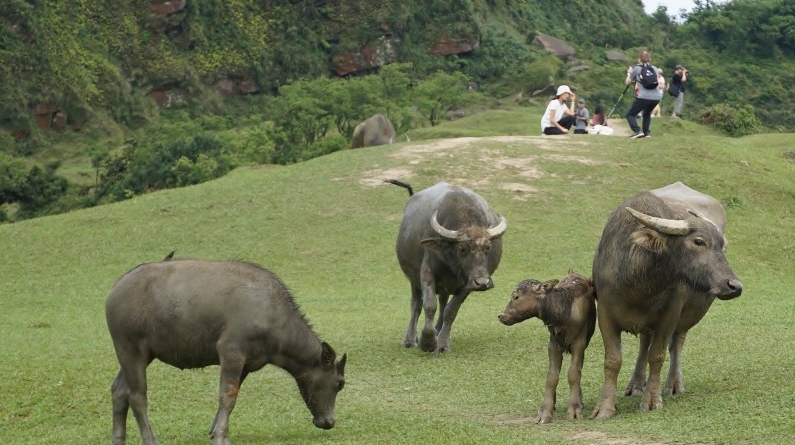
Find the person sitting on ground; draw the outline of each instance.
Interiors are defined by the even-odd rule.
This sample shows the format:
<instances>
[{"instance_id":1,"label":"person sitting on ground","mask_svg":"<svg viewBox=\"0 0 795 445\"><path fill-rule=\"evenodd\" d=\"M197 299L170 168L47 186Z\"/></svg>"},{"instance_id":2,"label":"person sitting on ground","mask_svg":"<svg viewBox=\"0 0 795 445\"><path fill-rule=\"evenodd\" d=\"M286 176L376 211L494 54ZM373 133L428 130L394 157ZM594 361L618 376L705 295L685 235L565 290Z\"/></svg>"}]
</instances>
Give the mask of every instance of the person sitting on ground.
<instances>
[{"instance_id":1,"label":"person sitting on ground","mask_svg":"<svg viewBox=\"0 0 795 445\"><path fill-rule=\"evenodd\" d=\"M590 125L593 126L600 125L604 126L608 126L607 118L604 113L604 111L601 105L597 104L595 108L595 112L591 121Z\"/></svg>"},{"instance_id":2,"label":"person sitting on ground","mask_svg":"<svg viewBox=\"0 0 795 445\"><path fill-rule=\"evenodd\" d=\"M584 98L580 98L577 102L577 107L575 110L575 127L574 134L587 134L587 128L590 115L588 109L585 107L586 101Z\"/></svg>"},{"instance_id":3,"label":"person sitting on ground","mask_svg":"<svg viewBox=\"0 0 795 445\"><path fill-rule=\"evenodd\" d=\"M568 134L571 127L575 123L574 114L574 101L576 96L567 85L562 85L558 87L555 98L550 101L541 119L541 129L543 134L548 135L557 135ZM566 106L565 101L570 99L570 105Z\"/></svg>"}]
</instances>

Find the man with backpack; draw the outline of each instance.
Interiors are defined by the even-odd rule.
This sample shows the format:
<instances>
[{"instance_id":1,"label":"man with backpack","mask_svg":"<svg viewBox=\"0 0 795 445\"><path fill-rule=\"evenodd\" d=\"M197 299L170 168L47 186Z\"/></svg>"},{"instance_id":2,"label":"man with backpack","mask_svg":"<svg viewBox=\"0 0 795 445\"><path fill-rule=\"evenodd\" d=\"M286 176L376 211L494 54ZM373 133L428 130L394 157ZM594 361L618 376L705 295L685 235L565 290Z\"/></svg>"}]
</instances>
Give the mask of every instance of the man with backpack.
<instances>
[{"instance_id":1,"label":"man with backpack","mask_svg":"<svg viewBox=\"0 0 795 445\"><path fill-rule=\"evenodd\" d=\"M630 138L636 139L639 138L650 137L650 133L651 113L661 100L662 95L658 87L658 72L656 67L651 64L651 54L646 50L641 50L639 54L637 65L628 67L625 83L627 86L636 81L636 98L626 115L626 118L632 131ZM642 132L637 122L637 117L638 113L642 113Z\"/></svg>"}]
</instances>

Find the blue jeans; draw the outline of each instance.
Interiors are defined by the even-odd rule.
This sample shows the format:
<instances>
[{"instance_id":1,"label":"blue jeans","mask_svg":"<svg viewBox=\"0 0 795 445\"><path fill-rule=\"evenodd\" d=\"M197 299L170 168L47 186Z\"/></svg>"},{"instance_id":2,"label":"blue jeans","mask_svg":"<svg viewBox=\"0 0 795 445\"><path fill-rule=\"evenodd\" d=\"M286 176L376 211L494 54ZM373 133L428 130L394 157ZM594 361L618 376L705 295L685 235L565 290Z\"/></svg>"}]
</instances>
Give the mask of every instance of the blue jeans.
<instances>
[{"instance_id":1,"label":"blue jeans","mask_svg":"<svg viewBox=\"0 0 795 445\"><path fill-rule=\"evenodd\" d=\"M636 98L632 105L627 113L626 118L634 134L640 132L641 130L637 123L637 114L642 112L642 119L643 133L648 136L650 132L651 114L653 110L659 102L658 100Z\"/></svg>"}]
</instances>

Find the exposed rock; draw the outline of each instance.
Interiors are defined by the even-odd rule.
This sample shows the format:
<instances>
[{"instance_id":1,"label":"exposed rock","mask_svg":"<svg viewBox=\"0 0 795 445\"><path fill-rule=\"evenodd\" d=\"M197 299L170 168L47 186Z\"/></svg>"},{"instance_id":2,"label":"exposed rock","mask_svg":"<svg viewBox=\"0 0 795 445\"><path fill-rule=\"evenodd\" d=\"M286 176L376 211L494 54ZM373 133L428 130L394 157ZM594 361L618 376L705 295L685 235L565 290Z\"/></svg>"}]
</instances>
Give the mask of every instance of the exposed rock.
<instances>
[{"instance_id":1,"label":"exposed rock","mask_svg":"<svg viewBox=\"0 0 795 445\"><path fill-rule=\"evenodd\" d=\"M172 1L168 1L162 2L152 1L150 4L150 11L158 15L169 15L180 11L184 9L188 0L174 0Z\"/></svg>"},{"instance_id":2,"label":"exposed rock","mask_svg":"<svg viewBox=\"0 0 795 445\"><path fill-rule=\"evenodd\" d=\"M391 37L382 36L377 43L373 45L367 44L354 51L342 52L335 53L331 59L334 71L337 75L344 76L356 72L375 68L385 64L397 61L397 57L394 46L396 40Z\"/></svg>"},{"instance_id":3,"label":"exposed rock","mask_svg":"<svg viewBox=\"0 0 795 445\"><path fill-rule=\"evenodd\" d=\"M169 86L162 86L149 92L148 95L155 103L158 108L169 108L174 105L183 102L185 99L184 95Z\"/></svg>"},{"instance_id":4,"label":"exposed rock","mask_svg":"<svg viewBox=\"0 0 795 445\"><path fill-rule=\"evenodd\" d=\"M431 50L431 54L438 56L446 56L456 54L467 53L473 51L480 43L477 38L468 38L459 40L443 39L439 40L436 44L434 44Z\"/></svg>"},{"instance_id":5,"label":"exposed rock","mask_svg":"<svg viewBox=\"0 0 795 445\"><path fill-rule=\"evenodd\" d=\"M534 43L540 44L543 48L562 60L566 61L576 53L574 47L563 41L548 35L540 33L534 38Z\"/></svg>"},{"instance_id":6,"label":"exposed rock","mask_svg":"<svg viewBox=\"0 0 795 445\"><path fill-rule=\"evenodd\" d=\"M610 62L617 61L627 61L631 59L623 53L619 51L613 50L609 50L605 52L606 61L612 61Z\"/></svg>"},{"instance_id":7,"label":"exposed rock","mask_svg":"<svg viewBox=\"0 0 795 445\"><path fill-rule=\"evenodd\" d=\"M224 77L216 82L216 89L223 95L229 96L232 95L240 95L255 94L260 92L260 87L254 80L250 78L236 79L228 77Z\"/></svg>"},{"instance_id":8,"label":"exposed rock","mask_svg":"<svg viewBox=\"0 0 795 445\"><path fill-rule=\"evenodd\" d=\"M67 123L67 114L63 111L59 110L53 114L51 119L50 128L56 131L60 131L64 129Z\"/></svg>"}]
</instances>

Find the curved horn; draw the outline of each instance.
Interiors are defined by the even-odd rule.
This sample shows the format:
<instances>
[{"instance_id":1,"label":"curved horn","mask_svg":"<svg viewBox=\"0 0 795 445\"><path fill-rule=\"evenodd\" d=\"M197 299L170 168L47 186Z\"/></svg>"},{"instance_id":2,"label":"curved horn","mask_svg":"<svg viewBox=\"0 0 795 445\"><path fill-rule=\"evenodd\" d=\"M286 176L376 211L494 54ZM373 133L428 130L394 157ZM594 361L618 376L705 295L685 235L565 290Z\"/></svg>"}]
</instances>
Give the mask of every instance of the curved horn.
<instances>
[{"instance_id":1,"label":"curved horn","mask_svg":"<svg viewBox=\"0 0 795 445\"><path fill-rule=\"evenodd\" d=\"M644 225L659 232L671 235L684 235L688 233L689 229L689 225L687 221L681 220L665 219L648 215L628 207L624 207L633 217Z\"/></svg>"},{"instance_id":2,"label":"curved horn","mask_svg":"<svg viewBox=\"0 0 795 445\"><path fill-rule=\"evenodd\" d=\"M507 222L503 215L497 215L500 217L500 221L498 225L492 228L488 229L487 233L491 239L493 239L500 236L506 231L507 227Z\"/></svg>"},{"instance_id":3,"label":"curved horn","mask_svg":"<svg viewBox=\"0 0 795 445\"><path fill-rule=\"evenodd\" d=\"M445 228L438 223L437 218L438 211L435 211L432 216L431 221L432 228L440 235L445 238L452 240L457 240L460 234L457 230L450 230Z\"/></svg>"}]
</instances>

